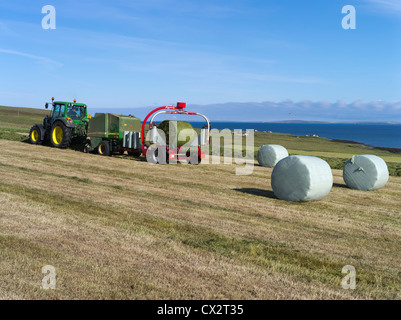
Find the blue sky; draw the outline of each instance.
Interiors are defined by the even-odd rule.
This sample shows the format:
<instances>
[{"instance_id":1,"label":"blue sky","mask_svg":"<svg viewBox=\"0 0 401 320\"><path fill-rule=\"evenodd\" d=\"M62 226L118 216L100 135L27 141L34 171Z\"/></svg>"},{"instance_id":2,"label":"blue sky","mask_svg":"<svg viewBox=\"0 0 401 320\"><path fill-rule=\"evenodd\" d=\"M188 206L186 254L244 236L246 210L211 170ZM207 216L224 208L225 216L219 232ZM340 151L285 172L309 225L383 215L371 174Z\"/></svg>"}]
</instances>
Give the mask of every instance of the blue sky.
<instances>
[{"instance_id":1,"label":"blue sky","mask_svg":"<svg viewBox=\"0 0 401 320\"><path fill-rule=\"evenodd\" d=\"M41 1L17 0L0 2L0 105L41 107L52 95L61 100L76 99L96 108L132 108L163 105L183 101L196 105L221 104L232 102L296 101L365 102L381 100L391 102L400 101L401 69L401 1L397 0L306 0L302 1L274 0L134 0L130 1L68 0L53 0ZM342 7L350 4L356 7L357 30L345 30L341 27ZM56 9L56 30L42 30L42 6L52 4ZM381 113L387 109L381 105Z\"/></svg>"}]
</instances>

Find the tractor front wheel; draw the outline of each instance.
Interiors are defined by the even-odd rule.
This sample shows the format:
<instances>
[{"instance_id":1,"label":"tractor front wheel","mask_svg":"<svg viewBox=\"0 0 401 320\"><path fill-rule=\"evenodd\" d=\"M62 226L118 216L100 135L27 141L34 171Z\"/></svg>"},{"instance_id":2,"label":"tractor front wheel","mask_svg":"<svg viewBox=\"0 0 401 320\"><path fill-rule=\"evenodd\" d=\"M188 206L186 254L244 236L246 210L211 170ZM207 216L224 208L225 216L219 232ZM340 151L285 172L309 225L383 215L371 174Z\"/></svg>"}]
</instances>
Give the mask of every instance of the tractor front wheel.
<instances>
[{"instance_id":1,"label":"tractor front wheel","mask_svg":"<svg viewBox=\"0 0 401 320\"><path fill-rule=\"evenodd\" d=\"M98 154L104 156L109 156L111 155L110 150L110 145L108 141L102 141L99 145L97 149L98 150Z\"/></svg>"},{"instance_id":2,"label":"tractor front wheel","mask_svg":"<svg viewBox=\"0 0 401 320\"><path fill-rule=\"evenodd\" d=\"M29 134L29 139L31 144L37 144L35 145L42 144L43 141L41 139L41 132L38 126L37 127L36 125L32 127Z\"/></svg>"},{"instance_id":3,"label":"tractor front wheel","mask_svg":"<svg viewBox=\"0 0 401 320\"><path fill-rule=\"evenodd\" d=\"M61 148L63 149L69 147L70 144L72 139L72 134L70 129L65 126L62 122L56 122L52 127L51 129L50 140L52 146L57 148Z\"/></svg>"}]
</instances>

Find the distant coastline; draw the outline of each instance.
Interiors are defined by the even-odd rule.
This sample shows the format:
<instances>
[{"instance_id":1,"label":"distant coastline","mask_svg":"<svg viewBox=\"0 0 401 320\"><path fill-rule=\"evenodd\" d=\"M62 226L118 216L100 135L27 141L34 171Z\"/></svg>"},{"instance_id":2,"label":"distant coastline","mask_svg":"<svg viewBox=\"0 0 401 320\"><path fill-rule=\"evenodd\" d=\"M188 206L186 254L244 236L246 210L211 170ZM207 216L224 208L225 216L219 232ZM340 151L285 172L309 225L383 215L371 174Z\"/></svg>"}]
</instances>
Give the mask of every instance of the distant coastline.
<instances>
[{"instance_id":1,"label":"distant coastline","mask_svg":"<svg viewBox=\"0 0 401 320\"><path fill-rule=\"evenodd\" d=\"M389 152L397 154L401 154L401 148L395 148L383 147L375 146L363 143L350 140L332 139L329 140L332 142L339 142L343 143L359 145L368 147L373 149L389 151Z\"/></svg>"}]
</instances>

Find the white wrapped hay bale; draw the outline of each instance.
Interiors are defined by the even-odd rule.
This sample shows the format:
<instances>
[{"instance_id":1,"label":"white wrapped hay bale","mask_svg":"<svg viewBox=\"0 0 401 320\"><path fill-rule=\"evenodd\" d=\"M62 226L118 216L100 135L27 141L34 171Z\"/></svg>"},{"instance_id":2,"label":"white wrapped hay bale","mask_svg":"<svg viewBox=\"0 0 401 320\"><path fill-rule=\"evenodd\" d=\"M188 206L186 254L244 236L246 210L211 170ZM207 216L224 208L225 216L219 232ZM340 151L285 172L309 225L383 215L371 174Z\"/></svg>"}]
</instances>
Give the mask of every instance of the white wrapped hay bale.
<instances>
[{"instance_id":1,"label":"white wrapped hay bale","mask_svg":"<svg viewBox=\"0 0 401 320\"><path fill-rule=\"evenodd\" d=\"M333 177L331 169L328 163L320 158L308 156L295 155L287 157L278 162L272 171L271 183L274 193L279 199L289 201L315 201L320 200L327 196L331 190L333 185Z\"/></svg>"},{"instance_id":2,"label":"white wrapped hay bale","mask_svg":"<svg viewBox=\"0 0 401 320\"><path fill-rule=\"evenodd\" d=\"M383 159L377 156L373 155L356 155L347 161L344 167L343 174L344 180L348 187L359 190L363 190L367 191L374 190L384 187L387 183L389 178L389 173L387 165Z\"/></svg>"},{"instance_id":3,"label":"white wrapped hay bale","mask_svg":"<svg viewBox=\"0 0 401 320\"><path fill-rule=\"evenodd\" d=\"M288 157L288 153L287 149L280 145L262 145L259 150L257 154L257 158L258 162L261 166L268 167L273 167L281 160L286 157Z\"/></svg>"}]
</instances>

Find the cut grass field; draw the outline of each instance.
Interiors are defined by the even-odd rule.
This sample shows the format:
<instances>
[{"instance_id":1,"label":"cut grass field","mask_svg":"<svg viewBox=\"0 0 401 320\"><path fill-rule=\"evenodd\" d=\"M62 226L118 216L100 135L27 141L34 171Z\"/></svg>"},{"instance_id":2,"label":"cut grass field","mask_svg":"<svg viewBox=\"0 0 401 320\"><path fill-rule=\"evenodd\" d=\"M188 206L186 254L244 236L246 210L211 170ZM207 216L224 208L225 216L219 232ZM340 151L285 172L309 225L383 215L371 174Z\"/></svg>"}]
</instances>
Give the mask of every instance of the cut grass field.
<instances>
[{"instance_id":1,"label":"cut grass field","mask_svg":"<svg viewBox=\"0 0 401 320\"><path fill-rule=\"evenodd\" d=\"M401 299L401 205L401 177L392 176L385 188L370 193L345 188L341 170L333 170L335 184L331 193L322 202L290 203L275 199L270 184L271 169L256 166L251 176L235 176L236 165L174 165L154 166L127 156L107 157L7 140L3 138L0 143L0 299ZM299 138L276 134L256 137L257 143L281 143L293 153L342 158L362 153L365 148L326 141ZM357 281L355 290L345 290L341 288L342 269L346 264L356 267ZM41 290L43 275L40 270L46 265L55 266L57 274L56 290ZM367 150L397 163L400 156L379 150ZM25 128L17 121L6 126L2 117L0 126Z\"/></svg>"}]
</instances>

